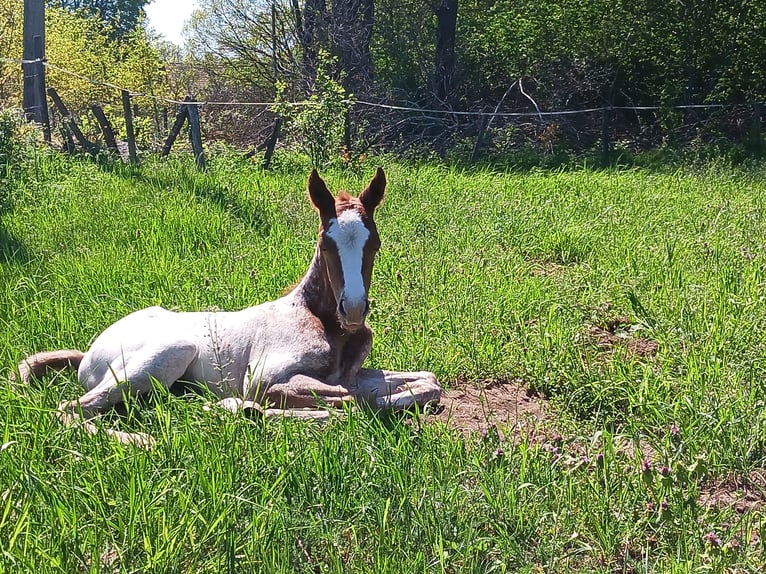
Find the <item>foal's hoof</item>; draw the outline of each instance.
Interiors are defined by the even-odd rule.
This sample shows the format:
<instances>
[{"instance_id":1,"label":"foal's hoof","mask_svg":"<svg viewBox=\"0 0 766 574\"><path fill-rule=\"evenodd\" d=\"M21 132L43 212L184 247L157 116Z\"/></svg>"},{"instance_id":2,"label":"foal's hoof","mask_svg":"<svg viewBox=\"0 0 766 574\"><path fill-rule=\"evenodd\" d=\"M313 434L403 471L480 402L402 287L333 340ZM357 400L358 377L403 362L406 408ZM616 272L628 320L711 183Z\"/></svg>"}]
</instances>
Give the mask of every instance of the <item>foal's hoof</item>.
<instances>
[{"instance_id":1,"label":"foal's hoof","mask_svg":"<svg viewBox=\"0 0 766 574\"><path fill-rule=\"evenodd\" d=\"M254 418L259 419L263 417L264 411L260 404L255 402L234 397L228 397L217 402L216 406L234 414L241 412L249 418ZM207 411L211 410L210 406L206 405L202 408Z\"/></svg>"},{"instance_id":2,"label":"foal's hoof","mask_svg":"<svg viewBox=\"0 0 766 574\"><path fill-rule=\"evenodd\" d=\"M62 425L68 426L79 420L80 418L78 411L78 404L74 401L64 401L59 404L56 411L55 410L54 415Z\"/></svg>"},{"instance_id":3,"label":"foal's hoof","mask_svg":"<svg viewBox=\"0 0 766 574\"><path fill-rule=\"evenodd\" d=\"M156 440L149 434L137 432L135 433L131 433L106 429L106 433L113 438L114 438L123 445L135 446L144 450L152 450L156 445Z\"/></svg>"},{"instance_id":4,"label":"foal's hoof","mask_svg":"<svg viewBox=\"0 0 766 574\"><path fill-rule=\"evenodd\" d=\"M252 401L243 401L242 410L245 416L252 419L260 420L264 418L265 414L263 407L259 403Z\"/></svg>"}]
</instances>

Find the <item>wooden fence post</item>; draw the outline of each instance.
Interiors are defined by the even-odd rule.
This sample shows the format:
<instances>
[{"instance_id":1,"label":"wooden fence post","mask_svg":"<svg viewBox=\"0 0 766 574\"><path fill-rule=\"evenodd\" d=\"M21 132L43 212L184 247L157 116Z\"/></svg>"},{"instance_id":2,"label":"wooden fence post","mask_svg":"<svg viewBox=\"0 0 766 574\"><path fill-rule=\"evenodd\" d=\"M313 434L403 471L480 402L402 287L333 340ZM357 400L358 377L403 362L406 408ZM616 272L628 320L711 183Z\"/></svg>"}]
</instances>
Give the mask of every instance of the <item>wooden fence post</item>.
<instances>
[{"instance_id":1,"label":"wooden fence post","mask_svg":"<svg viewBox=\"0 0 766 574\"><path fill-rule=\"evenodd\" d=\"M26 118L40 124L43 128L45 141L50 142L51 138L49 118L45 89L45 68L43 63L45 52L45 0L24 0L23 13L23 106Z\"/></svg>"},{"instance_id":2,"label":"wooden fence post","mask_svg":"<svg viewBox=\"0 0 766 574\"><path fill-rule=\"evenodd\" d=\"M90 108L101 128L104 136L104 140L108 148L118 155L120 154L116 143L116 140L113 129L102 109L98 104L91 104Z\"/></svg>"},{"instance_id":3,"label":"wooden fence post","mask_svg":"<svg viewBox=\"0 0 766 574\"><path fill-rule=\"evenodd\" d=\"M752 139L754 147L761 149L763 144L762 137L761 123L762 115L762 106L761 102L754 102L753 107Z\"/></svg>"},{"instance_id":4,"label":"wooden fence post","mask_svg":"<svg viewBox=\"0 0 766 574\"><path fill-rule=\"evenodd\" d=\"M63 148L68 154L73 155L76 153L76 148L72 136L71 131L66 123L65 123L60 126L60 132L64 141Z\"/></svg>"},{"instance_id":5,"label":"wooden fence post","mask_svg":"<svg viewBox=\"0 0 766 574\"><path fill-rule=\"evenodd\" d=\"M484 138L492 116L485 116L480 117L479 124L479 129L469 159L469 164L474 164L478 158L482 145L483 147Z\"/></svg>"},{"instance_id":6,"label":"wooden fence post","mask_svg":"<svg viewBox=\"0 0 766 574\"><path fill-rule=\"evenodd\" d=\"M188 117L188 108L186 102L188 102L192 99L188 96L186 96L183 103L181 104L173 125L161 151L161 157L167 157L169 154L173 144Z\"/></svg>"},{"instance_id":7,"label":"wooden fence post","mask_svg":"<svg viewBox=\"0 0 766 574\"><path fill-rule=\"evenodd\" d=\"M50 87L47 91L48 94L61 114L69 129L85 151L92 152L94 148L94 144L87 140L77 125L74 119L70 114L67 108L54 88Z\"/></svg>"},{"instance_id":8,"label":"wooden fence post","mask_svg":"<svg viewBox=\"0 0 766 574\"><path fill-rule=\"evenodd\" d=\"M351 155L351 131L352 127L351 116L351 109L349 108L345 110L344 119L344 126L343 145L345 149L345 152L350 159Z\"/></svg>"},{"instance_id":9,"label":"wooden fence post","mask_svg":"<svg viewBox=\"0 0 766 574\"><path fill-rule=\"evenodd\" d=\"M205 169L206 165L201 137L201 132L198 109L196 103L187 103L186 105L190 126L190 138L193 151L198 169Z\"/></svg>"},{"instance_id":10,"label":"wooden fence post","mask_svg":"<svg viewBox=\"0 0 766 574\"><path fill-rule=\"evenodd\" d=\"M43 62L44 58L44 38L38 35L34 37L34 47L35 59L38 60L35 64L35 74L34 78L35 82L36 105L38 106L40 118L43 129L44 141L51 143L51 135L49 113L47 102L45 86L45 67Z\"/></svg>"},{"instance_id":11,"label":"wooden fence post","mask_svg":"<svg viewBox=\"0 0 766 574\"><path fill-rule=\"evenodd\" d=\"M266 150L264 155L263 166L262 164L263 169L268 169L270 165L273 156L283 120L281 116L278 116L275 121L274 127L271 135L266 143Z\"/></svg>"},{"instance_id":12,"label":"wooden fence post","mask_svg":"<svg viewBox=\"0 0 766 574\"><path fill-rule=\"evenodd\" d=\"M610 110L607 108L603 108L602 113L601 147L602 162L606 164L609 159L610 146L609 137L609 132Z\"/></svg>"},{"instance_id":13,"label":"wooden fence post","mask_svg":"<svg viewBox=\"0 0 766 574\"><path fill-rule=\"evenodd\" d=\"M128 145L129 157L130 163L135 164L137 163L137 152L133 122L133 118L130 100L130 93L126 90L122 90L122 102L125 119L126 129L126 137Z\"/></svg>"}]
</instances>

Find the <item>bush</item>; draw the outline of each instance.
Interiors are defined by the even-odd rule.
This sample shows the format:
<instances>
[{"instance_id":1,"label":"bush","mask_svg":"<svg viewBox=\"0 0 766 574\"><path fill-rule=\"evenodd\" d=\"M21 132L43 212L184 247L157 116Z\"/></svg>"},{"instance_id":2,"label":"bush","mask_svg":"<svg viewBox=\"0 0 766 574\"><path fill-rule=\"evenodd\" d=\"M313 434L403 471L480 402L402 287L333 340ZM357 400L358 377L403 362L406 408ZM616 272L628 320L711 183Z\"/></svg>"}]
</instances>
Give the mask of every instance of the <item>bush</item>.
<instances>
[{"instance_id":1,"label":"bush","mask_svg":"<svg viewBox=\"0 0 766 574\"><path fill-rule=\"evenodd\" d=\"M34 155L36 146L40 139L39 130L32 124L26 122L22 111L18 109L9 109L0 111L0 213L6 209L10 200L10 189L14 182L21 178L26 166Z\"/></svg>"},{"instance_id":2,"label":"bush","mask_svg":"<svg viewBox=\"0 0 766 574\"><path fill-rule=\"evenodd\" d=\"M304 105L292 105L285 103L280 103L273 107L274 111L285 119L285 131L288 137L292 136L297 143L299 150L307 155L314 167L327 167L337 160L342 160L344 151L343 144L346 118L352 105L353 96L346 94L341 84L332 78L328 72L333 60L325 54L321 56L323 64L317 71L317 76L311 95ZM278 87L278 99L282 99L285 85L281 83Z\"/></svg>"}]
</instances>

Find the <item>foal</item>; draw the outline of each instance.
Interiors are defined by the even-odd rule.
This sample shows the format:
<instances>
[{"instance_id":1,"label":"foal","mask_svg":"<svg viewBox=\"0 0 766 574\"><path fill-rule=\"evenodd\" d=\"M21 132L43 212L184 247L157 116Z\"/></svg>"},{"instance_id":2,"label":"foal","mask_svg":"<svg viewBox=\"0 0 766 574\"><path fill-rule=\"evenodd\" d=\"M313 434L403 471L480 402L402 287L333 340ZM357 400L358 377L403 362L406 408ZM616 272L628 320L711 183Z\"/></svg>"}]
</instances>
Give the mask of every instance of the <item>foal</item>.
<instances>
[{"instance_id":1,"label":"foal","mask_svg":"<svg viewBox=\"0 0 766 574\"><path fill-rule=\"evenodd\" d=\"M98 432L88 420L123 401L126 395L148 394L154 381L168 388L178 380L204 385L222 400L218 403L227 410L255 409L267 416L279 415L306 418L326 418L330 414L322 406L338 407L358 400L377 409L404 409L440 401L441 388L431 372L394 372L361 368L371 348L372 332L365 320L369 311L368 295L374 259L381 244L373 216L384 195L387 180L381 167L357 199L343 192L334 198L315 169L308 178L308 193L319 214L321 224L315 254L306 274L295 288L282 298L235 312L173 312L157 306L137 311L117 321L100 334L86 353L75 350L43 352L28 357L17 366L21 380L26 382L50 369L77 368L79 381L87 391L79 399L59 404L60 416L66 423L83 416L88 432ZM140 433L107 432L124 443L151 444L152 438Z\"/></svg>"}]
</instances>

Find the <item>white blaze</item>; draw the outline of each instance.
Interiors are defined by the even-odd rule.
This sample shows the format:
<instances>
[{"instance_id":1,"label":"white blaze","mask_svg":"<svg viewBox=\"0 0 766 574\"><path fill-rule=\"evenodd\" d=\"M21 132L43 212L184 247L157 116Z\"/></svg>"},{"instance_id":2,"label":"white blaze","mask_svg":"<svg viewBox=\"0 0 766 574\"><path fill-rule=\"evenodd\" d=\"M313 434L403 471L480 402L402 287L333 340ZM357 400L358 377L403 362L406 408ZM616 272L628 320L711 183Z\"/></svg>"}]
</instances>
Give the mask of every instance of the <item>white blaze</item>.
<instances>
[{"instance_id":1,"label":"white blaze","mask_svg":"<svg viewBox=\"0 0 766 574\"><path fill-rule=\"evenodd\" d=\"M339 254L344 280L344 296L350 303L362 301L366 296L362 273L363 250L370 233L362 221L360 213L353 209L347 209L336 218L331 220L327 234L336 244Z\"/></svg>"}]
</instances>

